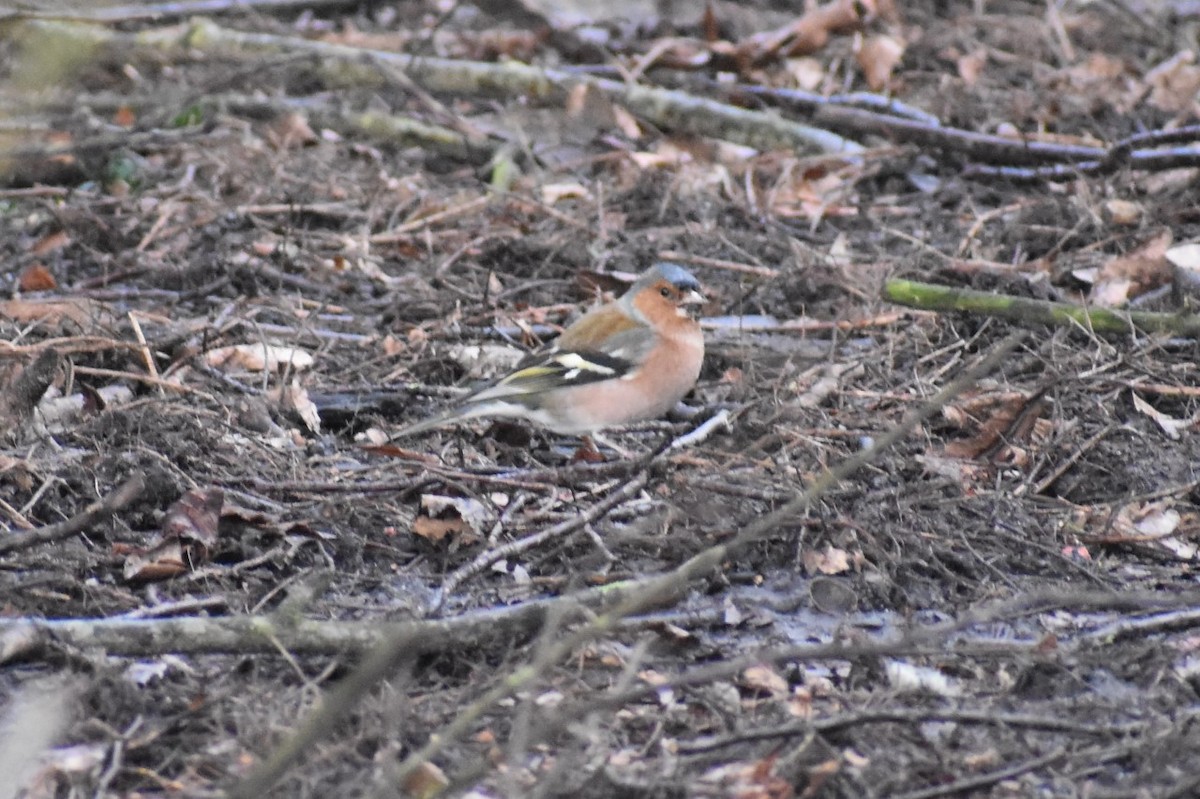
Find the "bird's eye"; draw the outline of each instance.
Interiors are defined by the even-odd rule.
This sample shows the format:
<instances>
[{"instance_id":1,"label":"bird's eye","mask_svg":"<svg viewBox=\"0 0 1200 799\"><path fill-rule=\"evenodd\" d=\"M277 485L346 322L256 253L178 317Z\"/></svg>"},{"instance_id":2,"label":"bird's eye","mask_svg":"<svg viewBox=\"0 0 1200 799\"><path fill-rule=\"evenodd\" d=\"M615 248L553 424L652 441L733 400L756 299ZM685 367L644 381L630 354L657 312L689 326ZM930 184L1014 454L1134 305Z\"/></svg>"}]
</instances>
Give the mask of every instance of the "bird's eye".
<instances>
[{"instance_id":1,"label":"bird's eye","mask_svg":"<svg viewBox=\"0 0 1200 799\"><path fill-rule=\"evenodd\" d=\"M665 286L660 289L660 293L662 297L670 299L672 295L672 291L670 287L665 287Z\"/></svg>"}]
</instances>

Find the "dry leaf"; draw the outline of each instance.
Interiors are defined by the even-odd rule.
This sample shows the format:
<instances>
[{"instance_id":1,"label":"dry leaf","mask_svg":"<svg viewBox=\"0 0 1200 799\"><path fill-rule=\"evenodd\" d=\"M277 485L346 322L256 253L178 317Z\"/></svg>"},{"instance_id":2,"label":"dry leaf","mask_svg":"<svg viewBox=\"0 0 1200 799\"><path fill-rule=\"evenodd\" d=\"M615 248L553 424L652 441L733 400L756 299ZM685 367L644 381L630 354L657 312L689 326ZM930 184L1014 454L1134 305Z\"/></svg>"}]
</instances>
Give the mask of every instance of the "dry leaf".
<instances>
[{"instance_id":1,"label":"dry leaf","mask_svg":"<svg viewBox=\"0 0 1200 799\"><path fill-rule=\"evenodd\" d=\"M813 8L796 20L778 29L757 34L738 44L731 56L740 64L753 65L781 57L786 58L813 54L824 48L832 35L845 35L862 29L867 19L874 15L875 4L866 0L833 0L823 5Z\"/></svg>"},{"instance_id":2,"label":"dry leaf","mask_svg":"<svg viewBox=\"0 0 1200 799\"><path fill-rule=\"evenodd\" d=\"M1179 440L1180 432L1189 428L1193 423L1189 420L1180 420L1163 413L1156 409L1134 392L1133 397L1133 403L1136 410L1152 419L1171 440Z\"/></svg>"},{"instance_id":3,"label":"dry leaf","mask_svg":"<svg viewBox=\"0 0 1200 799\"><path fill-rule=\"evenodd\" d=\"M267 397L285 410L295 413L312 433L320 433L320 419L317 407L310 398L306 390L294 380L288 385L275 388L268 392Z\"/></svg>"},{"instance_id":4,"label":"dry leaf","mask_svg":"<svg viewBox=\"0 0 1200 799\"><path fill-rule=\"evenodd\" d=\"M132 128L136 123L137 119L136 114L129 105L121 105L115 112L113 116L113 123L124 128Z\"/></svg>"},{"instance_id":5,"label":"dry leaf","mask_svg":"<svg viewBox=\"0 0 1200 799\"><path fill-rule=\"evenodd\" d=\"M204 355L207 365L227 371L276 371L285 366L298 371L310 368L315 362L314 356L299 348L290 346L267 344L242 344L223 347L208 351Z\"/></svg>"},{"instance_id":6,"label":"dry leaf","mask_svg":"<svg viewBox=\"0 0 1200 799\"><path fill-rule=\"evenodd\" d=\"M956 62L957 72L967 86L974 86L987 63L987 50L980 48L966 55L959 57Z\"/></svg>"},{"instance_id":7,"label":"dry leaf","mask_svg":"<svg viewBox=\"0 0 1200 799\"><path fill-rule=\"evenodd\" d=\"M73 323L76 328L90 330L100 326L106 326L116 320L107 305L87 299L81 299L42 301L19 299L0 301L0 316L25 325L37 322L42 322L61 329L67 321Z\"/></svg>"},{"instance_id":8,"label":"dry leaf","mask_svg":"<svg viewBox=\"0 0 1200 799\"><path fill-rule=\"evenodd\" d=\"M788 385L788 390L797 392L796 404L803 408L817 408L837 391L843 383L864 373L865 368L860 362L824 364L808 369Z\"/></svg>"},{"instance_id":9,"label":"dry leaf","mask_svg":"<svg viewBox=\"0 0 1200 799\"><path fill-rule=\"evenodd\" d=\"M167 510L158 539L146 549L129 553L123 567L124 578L128 581L146 582L166 579L186 572L207 561L218 540L220 514L224 499L222 489L193 489L187 492Z\"/></svg>"},{"instance_id":10,"label":"dry leaf","mask_svg":"<svg viewBox=\"0 0 1200 799\"><path fill-rule=\"evenodd\" d=\"M282 150L292 149L309 144L318 142L319 138L311 128L305 116L298 112L288 112L277 118L268 125L265 132L266 139L277 149Z\"/></svg>"},{"instance_id":11,"label":"dry leaf","mask_svg":"<svg viewBox=\"0 0 1200 799\"><path fill-rule=\"evenodd\" d=\"M746 668L740 675L740 681L742 686L751 690L777 698L785 696L789 693L789 687L786 680L767 665L760 664Z\"/></svg>"},{"instance_id":12,"label":"dry leaf","mask_svg":"<svg viewBox=\"0 0 1200 799\"><path fill-rule=\"evenodd\" d=\"M1129 300L1155 288L1168 284L1172 278L1172 269L1165 256L1172 242L1172 233L1170 229L1164 229L1152 239L1126 255L1115 257L1101 267L1089 296L1091 303L1104 307L1117 307Z\"/></svg>"},{"instance_id":13,"label":"dry leaf","mask_svg":"<svg viewBox=\"0 0 1200 799\"><path fill-rule=\"evenodd\" d=\"M950 442L943 449L945 457L969 460L989 454L990 461L1021 466L1026 460L1026 453L1015 446L1021 443L1041 440L1048 432L1047 426L1039 424L1046 409L1046 402L1041 397L1031 404L1031 398L1026 392L981 392L966 396L963 400L943 408L943 416L962 429L976 429L976 433L969 438Z\"/></svg>"},{"instance_id":14,"label":"dry leaf","mask_svg":"<svg viewBox=\"0 0 1200 799\"><path fill-rule=\"evenodd\" d=\"M451 784L444 771L434 764L426 761L416 766L405 778L402 787L404 794L413 799L432 799L442 793Z\"/></svg>"},{"instance_id":15,"label":"dry leaf","mask_svg":"<svg viewBox=\"0 0 1200 799\"><path fill-rule=\"evenodd\" d=\"M889 660L884 667L889 682L894 689L901 692L926 692L945 697L952 697L961 694L961 688L955 681L933 668L914 665L905 661Z\"/></svg>"},{"instance_id":16,"label":"dry leaf","mask_svg":"<svg viewBox=\"0 0 1200 799\"><path fill-rule=\"evenodd\" d=\"M420 502L422 513L413 520L412 533L433 541L439 541L449 536L463 539L463 543L470 543L490 529L494 521L494 516L488 508L477 500L470 498L426 494L421 496Z\"/></svg>"},{"instance_id":17,"label":"dry leaf","mask_svg":"<svg viewBox=\"0 0 1200 799\"><path fill-rule=\"evenodd\" d=\"M18 287L23 292L49 291L57 288L57 282L52 273L42 263L33 263L23 269L18 279Z\"/></svg>"},{"instance_id":18,"label":"dry leaf","mask_svg":"<svg viewBox=\"0 0 1200 799\"><path fill-rule=\"evenodd\" d=\"M821 84L825 78L826 73L824 64L818 59L810 57L786 59L784 66L786 71L798 88L808 91L816 90Z\"/></svg>"},{"instance_id":19,"label":"dry leaf","mask_svg":"<svg viewBox=\"0 0 1200 799\"><path fill-rule=\"evenodd\" d=\"M1195 106L1197 97L1200 92L1200 68L1196 64L1196 55L1191 49L1181 51L1149 71L1145 76L1144 81L1151 89L1149 104L1161 110L1174 113L1189 110Z\"/></svg>"},{"instance_id":20,"label":"dry leaf","mask_svg":"<svg viewBox=\"0 0 1200 799\"><path fill-rule=\"evenodd\" d=\"M426 516L419 515L413 521L411 530L413 534L431 541L438 542L451 535L457 536L470 528L461 518L438 519Z\"/></svg>"},{"instance_id":21,"label":"dry leaf","mask_svg":"<svg viewBox=\"0 0 1200 799\"><path fill-rule=\"evenodd\" d=\"M1110 224L1121 226L1133 226L1139 224L1146 210L1140 203L1118 199L1112 199L1105 202L1103 208L1105 217Z\"/></svg>"},{"instance_id":22,"label":"dry leaf","mask_svg":"<svg viewBox=\"0 0 1200 799\"><path fill-rule=\"evenodd\" d=\"M817 573L828 575L843 573L850 569L850 557L848 552L840 548L836 548L831 545L826 545L823 550L819 551L807 547L802 554L802 560L806 573L810 574Z\"/></svg>"},{"instance_id":23,"label":"dry leaf","mask_svg":"<svg viewBox=\"0 0 1200 799\"><path fill-rule=\"evenodd\" d=\"M892 73L903 57L905 46L899 39L886 35L874 35L863 39L855 54L856 59L868 85L873 91L880 92L886 89Z\"/></svg>"},{"instance_id":24,"label":"dry leaf","mask_svg":"<svg viewBox=\"0 0 1200 799\"><path fill-rule=\"evenodd\" d=\"M778 752L756 761L739 761L717 766L704 773L699 780L700 787L691 795L734 797L738 799L789 799L793 794L793 785L787 780L774 774Z\"/></svg>"},{"instance_id":25,"label":"dry leaf","mask_svg":"<svg viewBox=\"0 0 1200 799\"><path fill-rule=\"evenodd\" d=\"M590 199L591 195L585 187L577 183L561 183L559 184L546 184L541 187L542 201L551 205L563 199Z\"/></svg>"},{"instance_id":26,"label":"dry leaf","mask_svg":"<svg viewBox=\"0 0 1200 799\"><path fill-rule=\"evenodd\" d=\"M69 235L66 231L60 230L44 236L35 243L30 249L31 254L38 256L43 256L49 253L63 248L72 242Z\"/></svg>"},{"instance_id":27,"label":"dry leaf","mask_svg":"<svg viewBox=\"0 0 1200 799\"><path fill-rule=\"evenodd\" d=\"M1171 264L1177 267L1200 272L1200 242L1185 242L1165 250L1164 256Z\"/></svg>"},{"instance_id":28,"label":"dry leaf","mask_svg":"<svg viewBox=\"0 0 1200 799\"><path fill-rule=\"evenodd\" d=\"M798 799L812 799L820 795L825 784L840 772L842 764L838 758L830 758L816 765L807 768L807 786ZM856 768L863 768L870 763L867 759L860 756L856 757L862 763L856 763L854 759L850 756L853 750L847 750L845 754L847 763Z\"/></svg>"},{"instance_id":29,"label":"dry leaf","mask_svg":"<svg viewBox=\"0 0 1200 799\"><path fill-rule=\"evenodd\" d=\"M621 106L613 106L614 123L629 140L636 141L642 137L642 132L641 127L636 118L629 112Z\"/></svg>"}]
</instances>

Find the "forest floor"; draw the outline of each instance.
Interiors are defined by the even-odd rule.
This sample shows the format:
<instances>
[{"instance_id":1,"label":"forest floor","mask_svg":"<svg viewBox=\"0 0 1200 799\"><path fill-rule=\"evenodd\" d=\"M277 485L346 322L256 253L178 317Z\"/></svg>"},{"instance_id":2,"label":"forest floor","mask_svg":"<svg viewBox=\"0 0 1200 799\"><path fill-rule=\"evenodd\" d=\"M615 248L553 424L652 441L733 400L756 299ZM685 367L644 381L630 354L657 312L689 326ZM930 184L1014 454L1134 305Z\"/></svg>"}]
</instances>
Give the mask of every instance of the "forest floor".
<instances>
[{"instance_id":1,"label":"forest floor","mask_svg":"<svg viewBox=\"0 0 1200 799\"><path fill-rule=\"evenodd\" d=\"M1174 797L1200 792L1199 365L1190 313L1200 219L1199 73L1194 2L835 2L800 15L787 3L678 2L665 17L625 0L567 15L564 4L315 1L189 17L186 9L89 6L72 16L4 13L0 172L0 672L0 796L357 796ZM476 421L393 442L388 437L550 338L588 305L660 259L685 264L704 283L707 354L699 384L673 416L609 435L628 453L580 461L576 441L520 424ZM892 277L1079 307L1159 311L1164 331L1101 332L1087 320L1050 325L1009 313L906 308L883 299Z\"/></svg>"}]
</instances>

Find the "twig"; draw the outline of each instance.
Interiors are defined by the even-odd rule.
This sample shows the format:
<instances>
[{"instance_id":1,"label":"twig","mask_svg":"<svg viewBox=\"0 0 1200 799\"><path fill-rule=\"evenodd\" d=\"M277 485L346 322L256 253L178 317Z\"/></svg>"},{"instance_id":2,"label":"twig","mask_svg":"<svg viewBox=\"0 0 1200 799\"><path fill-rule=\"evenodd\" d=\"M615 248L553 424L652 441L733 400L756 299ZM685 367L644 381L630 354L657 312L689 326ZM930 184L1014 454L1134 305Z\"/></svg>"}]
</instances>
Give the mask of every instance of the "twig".
<instances>
[{"instance_id":1,"label":"twig","mask_svg":"<svg viewBox=\"0 0 1200 799\"><path fill-rule=\"evenodd\" d=\"M885 136L896 142L913 144L962 153L973 159L992 163L1019 164L1038 164L1057 161L1076 162L1103 158L1107 151L1102 147L1074 145L977 133L854 108L823 106L813 115L816 121L830 128Z\"/></svg>"},{"instance_id":2,"label":"twig","mask_svg":"<svg viewBox=\"0 0 1200 799\"><path fill-rule=\"evenodd\" d=\"M1062 758L1066 752L1065 747L1058 747L1046 755L1021 762L1009 767L968 778L963 778L946 784L901 794L894 795L894 799L933 799L937 797L967 792L982 788L1053 763Z\"/></svg>"},{"instance_id":3,"label":"twig","mask_svg":"<svg viewBox=\"0 0 1200 799\"><path fill-rule=\"evenodd\" d=\"M675 450L701 443L709 438L719 428L729 428L729 421L730 413L729 409L723 409L716 414L699 425L690 432L675 439L671 442L670 449Z\"/></svg>"},{"instance_id":4,"label":"twig","mask_svg":"<svg viewBox=\"0 0 1200 799\"><path fill-rule=\"evenodd\" d=\"M7 516L16 526L24 530L29 530L35 527L21 512L1 497L0 498L0 512Z\"/></svg>"},{"instance_id":5,"label":"twig","mask_svg":"<svg viewBox=\"0 0 1200 799\"><path fill-rule=\"evenodd\" d=\"M906 723L915 724L936 721L1011 727L1092 735L1126 735L1138 733L1146 728L1145 723L1113 724L1099 726L1093 723L1084 724L1061 718L1021 713L992 712L985 710L885 708L873 708L828 717L716 736L678 742L678 751L682 754L692 754L711 751L742 743L783 738L807 734L813 731L830 732L869 723Z\"/></svg>"},{"instance_id":6,"label":"twig","mask_svg":"<svg viewBox=\"0 0 1200 799\"><path fill-rule=\"evenodd\" d=\"M411 233L440 223L470 214L483 208L491 201L491 197L484 195L436 213L406 222L387 232L370 236L368 240L373 244L390 243L395 243L404 239Z\"/></svg>"},{"instance_id":7,"label":"twig","mask_svg":"<svg viewBox=\"0 0 1200 799\"><path fill-rule=\"evenodd\" d=\"M754 275L767 278L775 278L779 276L779 270L763 266L701 256L693 255L682 251L672 250L663 250L658 253L658 257L664 260Z\"/></svg>"},{"instance_id":8,"label":"twig","mask_svg":"<svg viewBox=\"0 0 1200 799\"><path fill-rule=\"evenodd\" d=\"M644 488L648 481L648 473L643 469L621 487L613 491L582 513L554 526L482 553L469 563L457 569L445 578L434 598L428 612L433 615L442 608L447 598L462 582L483 571L495 563L541 545L547 541L567 536L583 528L602 517L611 510Z\"/></svg>"},{"instance_id":9,"label":"twig","mask_svg":"<svg viewBox=\"0 0 1200 799\"><path fill-rule=\"evenodd\" d=\"M89 505L81 512L70 518L60 522L0 539L0 555L64 539L94 526L128 505L142 493L145 487L144 479L139 475L135 475L105 497Z\"/></svg>"},{"instance_id":10,"label":"twig","mask_svg":"<svg viewBox=\"0 0 1200 799\"><path fill-rule=\"evenodd\" d=\"M215 397L202 390L153 375L149 375L120 370L74 365L73 370L80 375L125 379L158 387L162 391L168 389L175 393L182 394L198 394L216 403Z\"/></svg>"},{"instance_id":11,"label":"twig","mask_svg":"<svg viewBox=\"0 0 1200 799\"><path fill-rule=\"evenodd\" d=\"M1179 610L1136 619L1123 619L1091 632L1089 637L1106 644L1120 639L1168 629L1182 628L1186 629L1200 625L1200 608L1188 608L1183 610Z\"/></svg>"},{"instance_id":12,"label":"twig","mask_svg":"<svg viewBox=\"0 0 1200 799\"><path fill-rule=\"evenodd\" d=\"M855 92L826 96L818 93L795 89L785 89L749 84L739 84L732 86L715 81L705 81L711 88L722 91L734 96L742 94L770 100L802 111L808 114L824 107L855 107L892 118L904 118L935 128L941 128L941 123L936 116L887 96L866 92Z\"/></svg>"},{"instance_id":13,"label":"twig","mask_svg":"<svg viewBox=\"0 0 1200 799\"><path fill-rule=\"evenodd\" d=\"M210 597L201 597L162 603L147 607L139 608L124 614L118 618L131 619L143 619L160 618L227 607L228 599L223 596L212 596Z\"/></svg>"},{"instance_id":14,"label":"twig","mask_svg":"<svg viewBox=\"0 0 1200 799\"><path fill-rule=\"evenodd\" d=\"M1042 494L1070 469L1087 453L1117 427L1116 423L1111 423L1090 437L1078 447L1062 462L1056 465L1052 471L1032 487L1031 492L1034 496Z\"/></svg>"}]
</instances>

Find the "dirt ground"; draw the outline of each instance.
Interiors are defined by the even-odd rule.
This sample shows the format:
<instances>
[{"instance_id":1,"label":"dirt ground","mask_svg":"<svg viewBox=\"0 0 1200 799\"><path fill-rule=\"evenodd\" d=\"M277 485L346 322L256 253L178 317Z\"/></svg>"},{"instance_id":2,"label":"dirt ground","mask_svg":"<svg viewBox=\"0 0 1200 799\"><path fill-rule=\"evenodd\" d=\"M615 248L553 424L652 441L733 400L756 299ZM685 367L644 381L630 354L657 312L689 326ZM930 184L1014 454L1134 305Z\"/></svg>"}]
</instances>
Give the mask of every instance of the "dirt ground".
<instances>
[{"instance_id":1,"label":"dirt ground","mask_svg":"<svg viewBox=\"0 0 1200 799\"><path fill-rule=\"evenodd\" d=\"M1200 795L1200 629L1197 339L1189 332L1099 334L1084 324L1043 325L985 313L909 309L880 299L890 277L1054 302L1190 314L1188 243L1200 237L1197 34L1195 4L1119 2L831 3L858 16L847 26L763 0L748 4L678 4L670 15L621 1L565 20L558 4L322 3L211 15L203 36L187 13L9 21L3 31L4 188L0 189L0 525L0 797L249 796L1176 797ZM662 258L687 265L704 283L707 356L699 384L673 416L610 435L628 454L580 461L576 441L520 424L476 421L393 442L387 432L432 412L555 334L596 297ZM699 136L697 116L662 117L601 91L451 91L365 58L255 43L229 46L232 31L442 59L499 65L510 59L760 110L779 105L754 87L871 94L848 105L782 107L782 117L827 127L866 149L818 153L752 145L748 128ZM1178 129L1173 139L1127 147L1096 169L1044 155L1034 146L1111 148L1131 136ZM450 145L400 138L355 114L402 115L455 133ZM66 45L57 26L88 26L112 40ZM857 456L867 461L845 478L817 489L826 470ZM873 131L836 111L885 113ZM925 415L888 445L888 434L924 408Z\"/></svg>"}]
</instances>

